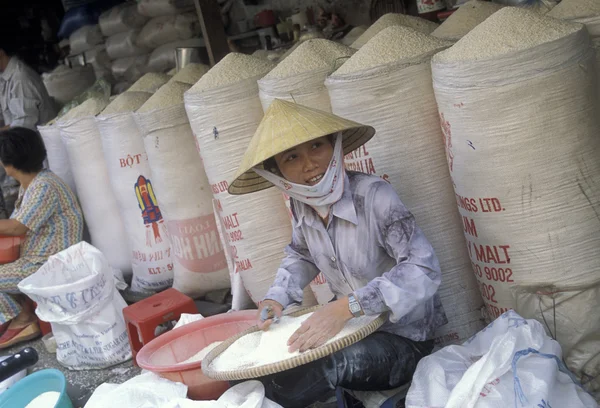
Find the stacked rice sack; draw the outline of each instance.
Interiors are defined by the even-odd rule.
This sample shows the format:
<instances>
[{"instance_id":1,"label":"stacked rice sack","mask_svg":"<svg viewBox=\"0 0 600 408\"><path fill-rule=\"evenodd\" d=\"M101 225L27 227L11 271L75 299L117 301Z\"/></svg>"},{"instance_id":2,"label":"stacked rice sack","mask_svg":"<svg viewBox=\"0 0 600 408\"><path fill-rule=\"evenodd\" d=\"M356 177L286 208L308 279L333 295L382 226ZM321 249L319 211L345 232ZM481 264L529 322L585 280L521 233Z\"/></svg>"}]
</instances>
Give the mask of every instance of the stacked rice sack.
<instances>
[{"instance_id":1,"label":"stacked rice sack","mask_svg":"<svg viewBox=\"0 0 600 408\"><path fill-rule=\"evenodd\" d=\"M149 19L141 29L135 43L139 47L150 50L147 62L147 72L166 72L175 67L175 49L179 47L197 47L204 46L204 41L200 38L201 32L201 27L194 9L194 0L177 1L165 0L140 0L137 5L138 13Z\"/></svg>"}]
</instances>

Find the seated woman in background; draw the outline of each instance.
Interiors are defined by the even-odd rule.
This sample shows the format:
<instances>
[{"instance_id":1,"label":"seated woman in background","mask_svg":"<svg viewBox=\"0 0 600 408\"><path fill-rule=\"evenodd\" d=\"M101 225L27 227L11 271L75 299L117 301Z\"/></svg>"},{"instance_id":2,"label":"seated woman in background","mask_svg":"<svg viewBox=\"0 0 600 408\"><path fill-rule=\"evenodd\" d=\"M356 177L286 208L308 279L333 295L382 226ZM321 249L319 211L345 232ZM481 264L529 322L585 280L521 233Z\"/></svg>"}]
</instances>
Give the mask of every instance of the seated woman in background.
<instances>
[{"instance_id":1,"label":"seated woman in background","mask_svg":"<svg viewBox=\"0 0 600 408\"><path fill-rule=\"evenodd\" d=\"M43 163L46 157L46 150L41 136L35 131L19 126L0 132L0 162L7 174L19 182L20 188L14 211L9 219L0 220L0 235L17 236L26 236L21 245L20 257L17 261L0 266L0 349L9 347L17 343L37 337L41 333L35 315L24 296L19 294L17 286L21 280L36 272L51 256L77 243L82 240L83 218L81 210L74 194L62 180L50 171L43 169Z\"/></svg>"}]
</instances>

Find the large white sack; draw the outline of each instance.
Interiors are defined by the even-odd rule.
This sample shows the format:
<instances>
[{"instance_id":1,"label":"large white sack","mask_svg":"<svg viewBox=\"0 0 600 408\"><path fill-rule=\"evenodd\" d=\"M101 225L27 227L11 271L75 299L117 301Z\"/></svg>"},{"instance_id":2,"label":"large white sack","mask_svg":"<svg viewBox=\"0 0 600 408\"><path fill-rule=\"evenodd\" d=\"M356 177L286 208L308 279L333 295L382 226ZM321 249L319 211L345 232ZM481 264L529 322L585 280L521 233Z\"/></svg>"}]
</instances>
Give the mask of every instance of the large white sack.
<instances>
[{"instance_id":1,"label":"large white sack","mask_svg":"<svg viewBox=\"0 0 600 408\"><path fill-rule=\"evenodd\" d=\"M185 103L190 123L196 137L198 149L202 158L219 217L224 229L225 246L229 247L229 252L234 258L231 263L233 276L239 274L245 287L253 302L257 304L263 299L273 281L284 254L283 250L291 241L291 225L288 213L280 191L273 188L247 195L237 196L228 194L228 183L233 177L247 147L263 116L262 108L258 94L257 80L261 76L255 76L232 84L198 92L193 89L185 93ZM304 305L312 305L316 303L309 288L305 292Z\"/></svg>"},{"instance_id":2,"label":"large white sack","mask_svg":"<svg viewBox=\"0 0 600 408\"><path fill-rule=\"evenodd\" d=\"M168 43L180 40L185 40L201 35L201 28L196 13L185 13L176 15L157 17L152 19L145 24L138 36L136 41L139 46L152 49Z\"/></svg>"},{"instance_id":3,"label":"large white sack","mask_svg":"<svg viewBox=\"0 0 600 408\"><path fill-rule=\"evenodd\" d=\"M118 33L111 36L106 39L106 51L108 55L112 60L146 54L150 51L147 48L138 46L136 40L139 34L139 30L131 30L119 33Z\"/></svg>"},{"instance_id":4,"label":"large white sack","mask_svg":"<svg viewBox=\"0 0 600 408\"><path fill-rule=\"evenodd\" d=\"M547 335L542 324L535 320L526 320L513 311L508 311L463 344L444 348L420 360L405 402L407 408L443 407L448 408L492 408L521 407L550 408L554 407L583 408L598 408L597 403L581 387L562 361L562 352L559 344Z\"/></svg>"},{"instance_id":5,"label":"large white sack","mask_svg":"<svg viewBox=\"0 0 600 408\"><path fill-rule=\"evenodd\" d=\"M93 85L96 79L93 65L77 66L70 68L65 65L59 65L53 72L42 74L42 78L49 95L58 102L61 106L69 102L77 96Z\"/></svg>"},{"instance_id":6,"label":"large white sack","mask_svg":"<svg viewBox=\"0 0 600 408\"><path fill-rule=\"evenodd\" d=\"M346 74L335 73L327 79L326 84L334 113L357 122L373 126L377 133L367 144L346 156L346 169L377 175L392 184L403 202L412 213L434 249L440 263L442 274L442 281L439 292L449 323L438 330L436 344L448 344L465 340L483 327L481 312L483 304L465 245L462 221L459 215L448 169L446 163L441 131L438 122L438 113L432 86L430 62L431 56L441 48L432 51L386 64ZM353 57L361 57L365 47ZM383 30L373 41L387 32ZM396 30L410 30L399 26Z\"/></svg>"},{"instance_id":7,"label":"large white sack","mask_svg":"<svg viewBox=\"0 0 600 408\"><path fill-rule=\"evenodd\" d=\"M125 276L131 276L130 250L116 200L109 181L108 171L102 149L101 138L93 115L79 118L59 120L58 125L60 129L61 138L66 148L74 179L78 196L91 237L91 243L106 256L110 265L122 271Z\"/></svg>"},{"instance_id":8,"label":"large white sack","mask_svg":"<svg viewBox=\"0 0 600 408\"><path fill-rule=\"evenodd\" d=\"M141 55L122 58L113 61L111 68L113 76L118 80L122 80L133 83L143 76L146 71L148 60L148 54Z\"/></svg>"},{"instance_id":9,"label":"large white sack","mask_svg":"<svg viewBox=\"0 0 600 408\"><path fill-rule=\"evenodd\" d=\"M46 148L49 165L50 170L63 180L71 189L72 191L76 193L76 188L67 151L61 138L59 125L55 124L51 124L51 125L39 126L37 128L44 142Z\"/></svg>"},{"instance_id":10,"label":"large white sack","mask_svg":"<svg viewBox=\"0 0 600 408\"><path fill-rule=\"evenodd\" d=\"M147 72L166 72L176 67L176 49L180 47L205 47L204 39L198 38L197 39L181 40L168 43L161 46L152 51L148 59Z\"/></svg>"},{"instance_id":11,"label":"large white sack","mask_svg":"<svg viewBox=\"0 0 600 408\"><path fill-rule=\"evenodd\" d=\"M40 319L51 323L53 334L57 344L57 361L72 370L102 369L131 359L132 355L122 311L127 305L117 290L126 288L119 271L112 270L104 255L97 249L85 242L81 242L51 257L37 272L21 281L18 286L20 291L37 303L36 314Z\"/></svg>"},{"instance_id":12,"label":"large white sack","mask_svg":"<svg viewBox=\"0 0 600 408\"><path fill-rule=\"evenodd\" d=\"M143 15L149 17L157 17L169 15L176 15L186 11L190 11L194 9L194 0L138 0L138 12Z\"/></svg>"},{"instance_id":13,"label":"large white sack","mask_svg":"<svg viewBox=\"0 0 600 408\"><path fill-rule=\"evenodd\" d=\"M152 176L141 133L134 120L132 111L98 116L96 120L102 139L102 145L111 184L127 234L131 251L132 278L131 289L135 292L153 293L171 287L173 283L173 267L170 240L158 200L153 187Z\"/></svg>"},{"instance_id":14,"label":"large white sack","mask_svg":"<svg viewBox=\"0 0 600 408\"><path fill-rule=\"evenodd\" d=\"M432 62L434 87L444 133L448 163L461 214L468 224L464 234L489 313L494 317L511 307L526 318L535 317L546 323L563 348L566 363L590 388L600 392L600 337L600 321L593 312L584 316L587 322L583 327L578 324L586 310L600 310L600 296L589 295L589 291L596 291L600 272L600 160L600 121L593 51L585 28L577 25L568 26L543 17L513 8L504 8L493 15L451 48L435 56ZM546 33L544 39L553 33L556 39L523 50L503 53L483 59L445 62L444 58L465 41L480 37L489 22L523 13L528 28L533 24L560 27ZM537 301L533 301L520 293L516 303L510 288L527 293ZM570 34L561 34L567 26Z\"/></svg>"},{"instance_id":15,"label":"large white sack","mask_svg":"<svg viewBox=\"0 0 600 408\"><path fill-rule=\"evenodd\" d=\"M223 247L219 239L218 229L213 211L211 190L201 160L195 147L195 141L185 111L184 104L180 103L170 107L135 114L135 119L142 133L155 187L171 239L174 268L174 288L193 297L201 296L211 291L230 287L230 281Z\"/></svg>"},{"instance_id":16,"label":"large white sack","mask_svg":"<svg viewBox=\"0 0 600 408\"><path fill-rule=\"evenodd\" d=\"M75 55L80 54L93 48L97 45L103 43L103 37L98 25L86 25L73 32L69 38L70 46L70 55Z\"/></svg>"},{"instance_id":17,"label":"large white sack","mask_svg":"<svg viewBox=\"0 0 600 408\"><path fill-rule=\"evenodd\" d=\"M109 37L118 33L125 32L133 29L140 28L147 22L148 18L139 13L137 5L134 3L129 2L118 5L106 11L100 15L98 23L101 31L105 37Z\"/></svg>"}]
</instances>

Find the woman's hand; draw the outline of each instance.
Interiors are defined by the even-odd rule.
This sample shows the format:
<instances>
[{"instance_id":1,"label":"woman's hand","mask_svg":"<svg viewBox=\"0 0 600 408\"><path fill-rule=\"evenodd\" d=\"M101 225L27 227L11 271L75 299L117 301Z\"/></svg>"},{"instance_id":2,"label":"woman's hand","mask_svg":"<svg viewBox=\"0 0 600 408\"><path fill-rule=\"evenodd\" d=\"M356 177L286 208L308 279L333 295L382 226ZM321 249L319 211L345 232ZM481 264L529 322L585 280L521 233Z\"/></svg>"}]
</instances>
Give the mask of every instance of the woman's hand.
<instances>
[{"instance_id":1,"label":"woman's hand","mask_svg":"<svg viewBox=\"0 0 600 408\"><path fill-rule=\"evenodd\" d=\"M308 319L304 321L299 329L288 339L289 353L298 350L302 352L321 346L340 332L348 321L353 317L349 309L347 296L334 302L329 303L316 311Z\"/></svg>"},{"instance_id":2,"label":"woman's hand","mask_svg":"<svg viewBox=\"0 0 600 408\"><path fill-rule=\"evenodd\" d=\"M268 330L269 326L273 323L273 318L264 321L261 319L261 315L264 309L270 306L272 310L273 317L280 318L282 314L283 310L283 306L279 303L273 300L266 299L262 302L259 307L257 317L257 324L260 330Z\"/></svg>"}]
</instances>

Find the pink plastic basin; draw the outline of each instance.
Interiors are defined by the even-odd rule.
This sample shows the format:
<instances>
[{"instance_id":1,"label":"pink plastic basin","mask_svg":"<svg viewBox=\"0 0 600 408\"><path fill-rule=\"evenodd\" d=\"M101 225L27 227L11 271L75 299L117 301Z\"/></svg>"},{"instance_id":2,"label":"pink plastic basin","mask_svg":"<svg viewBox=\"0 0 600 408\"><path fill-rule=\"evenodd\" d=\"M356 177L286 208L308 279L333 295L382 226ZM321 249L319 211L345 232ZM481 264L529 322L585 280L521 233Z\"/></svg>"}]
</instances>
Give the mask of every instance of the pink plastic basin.
<instances>
[{"instance_id":1,"label":"pink plastic basin","mask_svg":"<svg viewBox=\"0 0 600 408\"><path fill-rule=\"evenodd\" d=\"M227 382L213 380L204 375L201 368L201 361L183 364L177 364L188 359L213 342L222 341L247 329L256 324L257 310L247 310L222 314L206 318L186 325L161 335L144 346L139 352L136 359L139 366L145 369L156 373L169 380L182 383L188 386L188 398L195 400L210 400L217 399L230 387Z\"/></svg>"}]
</instances>

